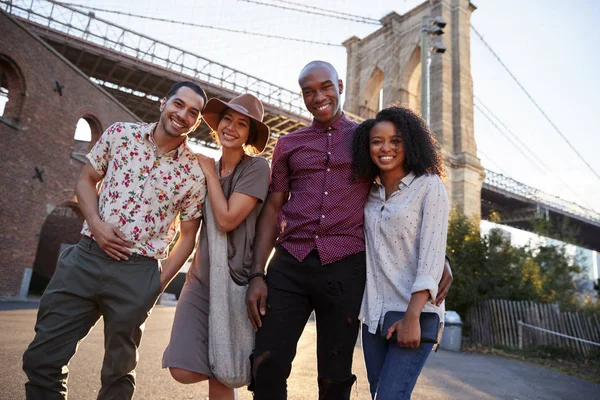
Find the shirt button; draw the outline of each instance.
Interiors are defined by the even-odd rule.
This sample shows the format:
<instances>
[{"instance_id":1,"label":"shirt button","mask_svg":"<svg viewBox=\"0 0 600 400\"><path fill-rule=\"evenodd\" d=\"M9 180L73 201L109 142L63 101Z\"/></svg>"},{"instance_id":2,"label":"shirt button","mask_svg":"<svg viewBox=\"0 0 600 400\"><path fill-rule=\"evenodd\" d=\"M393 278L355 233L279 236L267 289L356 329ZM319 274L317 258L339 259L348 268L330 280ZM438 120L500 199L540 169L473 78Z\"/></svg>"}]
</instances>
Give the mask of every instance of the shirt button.
<instances>
[{"instance_id":1,"label":"shirt button","mask_svg":"<svg viewBox=\"0 0 600 400\"><path fill-rule=\"evenodd\" d=\"M317 239L320 237L317 235L314 236L316 240Z\"/></svg>"},{"instance_id":2,"label":"shirt button","mask_svg":"<svg viewBox=\"0 0 600 400\"><path fill-rule=\"evenodd\" d=\"M331 171L330 170L330 168L327 168L327 172Z\"/></svg>"},{"instance_id":3,"label":"shirt button","mask_svg":"<svg viewBox=\"0 0 600 400\"><path fill-rule=\"evenodd\" d=\"M328 195L328 192L326 191L323 193L326 195Z\"/></svg>"},{"instance_id":4,"label":"shirt button","mask_svg":"<svg viewBox=\"0 0 600 400\"><path fill-rule=\"evenodd\" d=\"M327 154L330 155L331 155L331 152L328 151Z\"/></svg>"},{"instance_id":5,"label":"shirt button","mask_svg":"<svg viewBox=\"0 0 600 400\"><path fill-rule=\"evenodd\" d=\"M331 132L330 134L329 132L328 136L332 136Z\"/></svg>"},{"instance_id":6,"label":"shirt button","mask_svg":"<svg viewBox=\"0 0 600 400\"><path fill-rule=\"evenodd\" d=\"M322 215L321 218L324 219L325 217L325 215Z\"/></svg>"}]
</instances>

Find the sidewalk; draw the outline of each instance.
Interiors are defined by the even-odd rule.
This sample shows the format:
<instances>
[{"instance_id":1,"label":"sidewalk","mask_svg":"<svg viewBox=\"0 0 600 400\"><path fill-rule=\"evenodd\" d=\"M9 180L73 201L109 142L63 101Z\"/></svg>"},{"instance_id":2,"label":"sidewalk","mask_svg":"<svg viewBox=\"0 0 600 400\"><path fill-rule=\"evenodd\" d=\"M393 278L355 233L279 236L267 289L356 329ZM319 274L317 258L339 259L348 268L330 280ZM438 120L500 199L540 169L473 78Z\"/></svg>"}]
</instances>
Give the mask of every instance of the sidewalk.
<instances>
[{"instance_id":1,"label":"sidewalk","mask_svg":"<svg viewBox=\"0 0 600 400\"><path fill-rule=\"evenodd\" d=\"M39 297L28 297L27 300L2 299L0 299L0 311L12 310L37 309L39 307L40 299Z\"/></svg>"},{"instance_id":2,"label":"sidewalk","mask_svg":"<svg viewBox=\"0 0 600 400\"><path fill-rule=\"evenodd\" d=\"M533 399L573 399L582 400L599 398L600 385L529 363L492 355L465 353L455 353L441 350L430 356L413 394L413 400L482 399L528 400ZM207 384L183 385L174 382L167 370L161 369L162 354L168 342L175 308L171 306L158 305L148 320L140 353L140 361L137 370L138 385L135 398L144 400L175 399L205 399L207 395ZM4 368L0 369L0 399L23 399L25 376L21 369L22 354L34 335L35 309L25 309L34 306L34 301L26 302L1 302L0 321L0 363ZM70 365L69 400L88 400L96 397L100 384L99 376L103 352L103 324L101 320L81 345ZM316 350L315 338L316 326L310 321L298 345L298 351L288 383L290 400L314 400L317 396ZM354 358L354 372L359 378L352 392L352 400L369 400L368 386L361 349L357 347ZM250 400L253 396L243 387L239 392L239 400Z\"/></svg>"}]
</instances>

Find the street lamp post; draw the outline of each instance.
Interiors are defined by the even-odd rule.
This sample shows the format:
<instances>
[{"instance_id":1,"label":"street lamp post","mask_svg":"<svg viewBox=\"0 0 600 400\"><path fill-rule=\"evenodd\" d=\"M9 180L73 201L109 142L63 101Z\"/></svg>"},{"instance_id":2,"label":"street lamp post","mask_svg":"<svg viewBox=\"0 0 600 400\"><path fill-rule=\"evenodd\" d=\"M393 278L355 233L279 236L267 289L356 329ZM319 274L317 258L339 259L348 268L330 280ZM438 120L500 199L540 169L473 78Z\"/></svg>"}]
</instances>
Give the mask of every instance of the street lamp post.
<instances>
[{"instance_id":1,"label":"street lamp post","mask_svg":"<svg viewBox=\"0 0 600 400\"><path fill-rule=\"evenodd\" d=\"M443 29L446 25L445 20L440 16L433 17L425 16L422 21L421 40L421 115L428 126L430 122L429 103L430 89L430 72L429 74L432 53L443 53L447 50L439 36L444 33ZM430 36L435 36L436 38L431 45Z\"/></svg>"}]
</instances>

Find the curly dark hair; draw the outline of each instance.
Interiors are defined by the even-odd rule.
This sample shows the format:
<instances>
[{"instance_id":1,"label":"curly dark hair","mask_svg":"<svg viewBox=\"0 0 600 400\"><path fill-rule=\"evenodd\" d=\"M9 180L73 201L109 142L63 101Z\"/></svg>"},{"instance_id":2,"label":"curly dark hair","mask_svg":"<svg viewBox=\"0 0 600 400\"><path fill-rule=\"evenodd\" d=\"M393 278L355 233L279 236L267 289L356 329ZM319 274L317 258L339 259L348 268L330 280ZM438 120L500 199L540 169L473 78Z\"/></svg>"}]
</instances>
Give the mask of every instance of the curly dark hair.
<instances>
[{"instance_id":1,"label":"curly dark hair","mask_svg":"<svg viewBox=\"0 0 600 400\"><path fill-rule=\"evenodd\" d=\"M383 121L388 121L394 124L397 134L402 137L405 155L404 166L407 171L412 171L417 177L427 173L435 174L441 177L445 177L443 162L439 150L440 146L435 137L430 131L422 118L408 108L393 105L378 112L375 118L366 120L359 125L354 133L352 150L353 154L352 175L354 180L363 179L373 180L379 173L379 169L372 161L370 155L370 141L369 134L374 125Z\"/></svg>"}]
</instances>

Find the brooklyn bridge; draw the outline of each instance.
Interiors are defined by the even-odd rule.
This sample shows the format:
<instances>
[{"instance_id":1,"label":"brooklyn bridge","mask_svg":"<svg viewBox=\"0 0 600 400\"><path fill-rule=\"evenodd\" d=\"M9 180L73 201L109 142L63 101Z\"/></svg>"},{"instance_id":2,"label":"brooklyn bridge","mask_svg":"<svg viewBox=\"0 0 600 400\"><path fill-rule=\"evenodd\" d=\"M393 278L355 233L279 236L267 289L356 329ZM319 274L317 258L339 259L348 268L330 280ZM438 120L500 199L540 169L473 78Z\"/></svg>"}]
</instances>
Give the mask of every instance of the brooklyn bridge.
<instances>
[{"instance_id":1,"label":"brooklyn bridge","mask_svg":"<svg viewBox=\"0 0 600 400\"><path fill-rule=\"evenodd\" d=\"M13 148L3 138L2 155L15 174L31 183L33 174L39 175L26 189L43 192L44 200L25 200L23 193L3 183L3 200L39 209L31 217L3 212L2 227L14 225L14 219L30 219L30 225L17 232L5 232L2 268L11 271L13 279L0 285L0 293L19 293L23 270L38 261L18 258L38 247L38 241L44 237L43 226L53 214L77 216L79 212L73 194L73 178L84 161L83 156L89 147L87 143L66 143L69 159L61 159L64 153L56 151L42 168L28 156L19 155L19 149L35 141L35 148L43 149L51 145L39 142L53 133L47 130L51 124L39 118L32 122L23 117L27 108L34 114L40 106L27 106L34 93L51 90L52 102L70 92L75 83L68 78L77 75L103 90L109 102L114 102L120 111L112 117L151 122L157 120L159 112L157 103L174 82L185 79L199 81L210 96L227 100L242 92L252 92L265 103L265 121L272 131L264 156L269 157L278 138L310 123L311 119L298 93L258 78L242 71L97 17L94 13L46 0L20 1L0 0L0 34L7 39L0 44L0 66L2 85L9 100L0 127L9 136L20 135ZM472 126L473 96L470 79L468 58L450 51L441 60L432 60L431 91L431 128L437 134L450 170L449 191L453 206L486 219L493 212L499 223L531 231L536 220L545 219L557 227L567 223L576 229L582 246L600 252L600 214L594 211L519 182L510 177L482 167L477 158ZM350 38L344 44L348 52L348 81L357 82L347 86L345 113L353 119L360 120L368 116L373 95L392 80L387 77L397 75L398 88L383 93L402 93L398 98L384 98L385 103L400 102L412 107L418 107L420 95L420 49L415 43L420 32L408 29L394 29L398 37L389 39L391 27L415 25L427 13L440 14L450 21L469 17L471 9L430 9L424 4L403 15L392 13L380 19L382 27L367 39ZM373 61L378 67L352 67L355 59L374 42L388 40L401 48L399 66L388 65L374 56ZM62 112L76 119L83 118L91 125L93 143L111 121L92 105L76 110L61 108ZM43 65L68 64L70 71L59 76L44 78L52 81L48 88L37 87L25 78L28 72ZM201 124L191 137L199 145L215 148L206 124ZM467 24L452 26L452 40L468 45L470 38ZM51 173L52 163L61 161L70 165L70 178L66 180L63 173ZM451 109L455 122L450 128L442 121L447 109ZM18 41L25 41L36 55L23 53ZM462 104L470 104L470 111L452 105L458 95ZM450 92L451 87L461 87L459 94ZM549 234L558 236L560 232L554 231Z\"/></svg>"}]
</instances>

